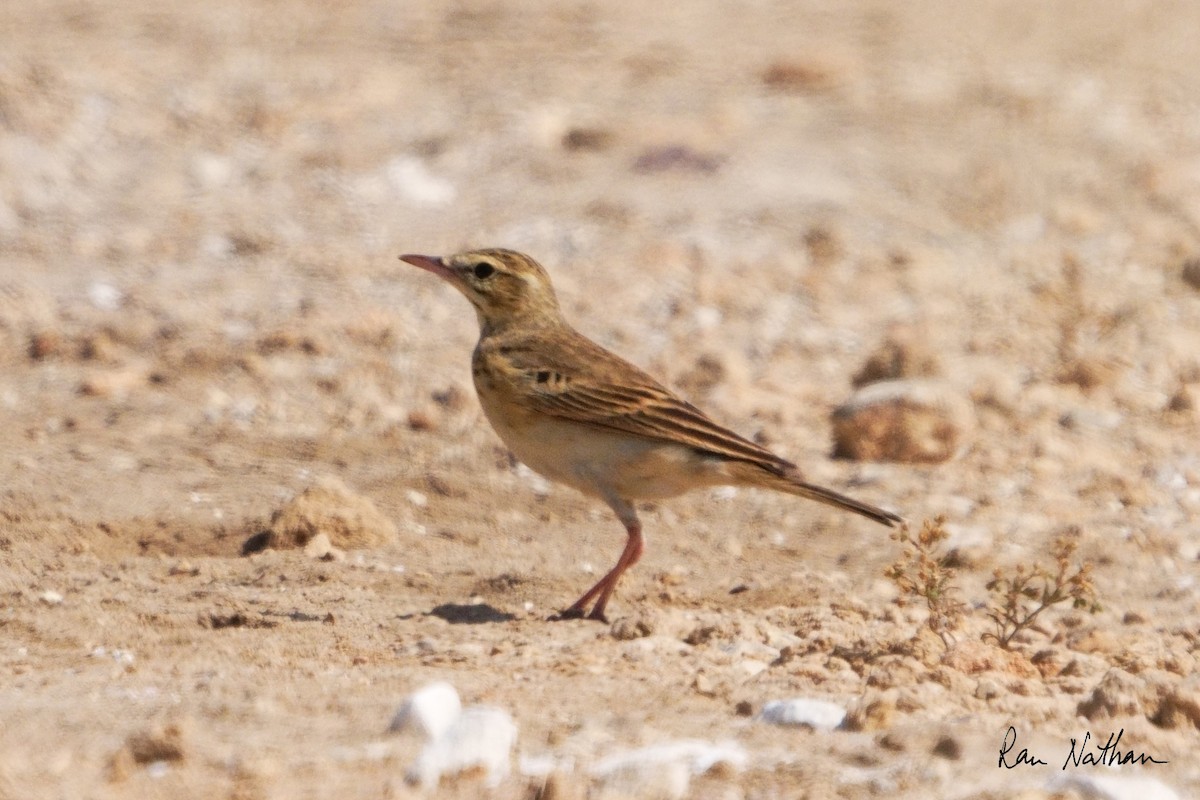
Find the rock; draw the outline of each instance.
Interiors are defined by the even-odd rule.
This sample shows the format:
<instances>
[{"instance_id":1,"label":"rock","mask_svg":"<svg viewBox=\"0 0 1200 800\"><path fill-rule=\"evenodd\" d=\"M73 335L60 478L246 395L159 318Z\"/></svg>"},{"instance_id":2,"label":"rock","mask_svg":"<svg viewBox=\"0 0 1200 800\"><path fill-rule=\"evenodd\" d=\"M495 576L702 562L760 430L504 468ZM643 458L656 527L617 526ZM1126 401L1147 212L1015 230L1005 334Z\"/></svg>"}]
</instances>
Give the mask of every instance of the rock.
<instances>
[{"instance_id":1,"label":"rock","mask_svg":"<svg viewBox=\"0 0 1200 800\"><path fill-rule=\"evenodd\" d=\"M955 644L942 656L941 665L967 675L976 675L988 672L997 672L1005 675L1026 678L1041 676L1038 668L1025 656L1019 652L1007 650L981 641L964 640Z\"/></svg>"},{"instance_id":2,"label":"rock","mask_svg":"<svg viewBox=\"0 0 1200 800\"><path fill-rule=\"evenodd\" d=\"M345 552L333 546L326 532L321 532L308 541L304 548L305 555L312 559L329 561L345 559Z\"/></svg>"},{"instance_id":3,"label":"rock","mask_svg":"<svg viewBox=\"0 0 1200 800\"><path fill-rule=\"evenodd\" d=\"M114 755L110 763L110 771L116 780L116 774L129 771L124 768L131 764L143 766L159 762L174 762L183 760L185 753L184 740L185 736L181 723L171 723L153 727L147 730L131 734L120 751Z\"/></svg>"},{"instance_id":4,"label":"rock","mask_svg":"<svg viewBox=\"0 0 1200 800\"><path fill-rule=\"evenodd\" d=\"M369 498L354 493L336 478L326 477L319 480L273 513L265 539L260 548L304 547L319 534L326 534L331 549L354 549L385 546L397 540L397 529L394 523L380 512Z\"/></svg>"},{"instance_id":5,"label":"rock","mask_svg":"<svg viewBox=\"0 0 1200 800\"><path fill-rule=\"evenodd\" d=\"M913 463L939 463L951 459L964 450L975 427L975 414L970 399L941 382L918 380L875 382L857 391L848 401L833 412L834 457L861 460Z\"/></svg>"},{"instance_id":6,"label":"rock","mask_svg":"<svg viewBox=\"0 0 1200 800\"><path fill-rule=\"evenodd\" d=\"M1066 652L1056 648L1050 647L1039 650L1030 658L1030 662L1035 666L1044 678L1051 678L1056 677L1061 673L1067 662Z\"/></svg>"},{"instance_id":7,"label":"rock","mask_svg":"<svg viewBox=\"0 0 1200 800\"><path fill-rule=\"evenodd\" d=\"M773 62L760 73L760 80L765 86L774 91L791 94L825 93L836 89L848 80L848 66L833 59L817 57L810 54L802 59L793 58Z\"/></svg>"},{"instance_id":8,"label":"rock","mask_svg":"<svg viewBox=\"0 0 1200 800\"><path fill-rule=\"evenodd\" d=\"M897 708L896 701L892 696L880 696L865 700L852 707L845 717L845 729L852 731L874 731L886 729L891 727Z\"/></svg>"},{"instance_id":9,"label":"rock","mask_svg":"<svg viewBox=\"0 0 1200 800\"><path fill-rule=\"evenodd\" d=\"M1047 789L1053 792L1071 792L1085 800L1180 800L1180 795L1157 779L1144 776L1106 775L1081 773L1075 773L1055 777L1048 782Z\"/></svg>"},{"instance_id":10,"label":"rock","mask_svg":"<svg viewBox=\"0 0 1200 800\"><path fill-rule=\"evenodd\" d=\"M88 299L94 307L102 311L115 311L121 308L125 301L125 294L122 290L111 283L101 280L97 280L88 285L87 290Z\"/></svg>"},{"instance_id":11,"label":"rock","mask_svg":"<svg viewBox=\"0 0 1200 800\"><path fill-rule=\"evenodd\" d=\"M517 726L508 712L497 708L478 706L464 709L454 722L439 736L428 741L406 775L407 781L427 789L435 788L443 776L453 776L468 770L483 770L486 785L496 787L509 773L511 752L517 737Z\"/></svg>"},{"instance_id":12,"label":"rock","mask_svg":"<svg viewBox=\"0 0 1200 800\"><path fill-rule=\"evenodd\" d=\"M943 734L938 739L931 750L931 754L950 760L961 760L963 751L963 746L961 741L957 738L948 734Z\"/></svg>"},{"instance_id":13,"label":"rock","mask_svg":"<svg viewBox=\"0 0 1200 800\"><path fill-rule=\"evenodd\" d=\"M137 767L127 747L120 747L109 759L106 771L106 778L111 783L120 783L130 778Z\"/></svg>"},{"instance_id":14,"label":"rock","mask_svg":"<svg viewBox=\"0 0 1200 800\"><path fill-rule=\"evenodd\" d=\"M31 360L38 361L59 355L63 352L63 338L56 330L46 330L33 333L29 338L27 350L28 355Z\"/></svg>"},{"instance_id":15,"label":"rock","mask_svg":"<svg viewBox=\"0 0 1200 800\"><path fill-rule=\"evenodd\" d=\"M717 691L717 687L715 682L711 676L701 672L696 675L692 683L692 689L698 694L708 697L716 696Z\"/></svg>"},{"instance_id":16,"label":"rock","mask_svg":"<svg viewBox=\"0 0 1200 800\"><path fill-rule=\"evenodd\" d=\"M1186 260L1181 269L1181 276L1186 283L1193 288L1200 290L1200 258L1193 257Z\"/></svg>"},{"instance_id":17,"label":"rock","mask_svg":"<svg viewBox=\"0 0 1200 800\"><path fill-rule=\"evenodd\" d=\"M99 370L90 374L81 381L78 388L79 393L85 396L106 398L111 397L124 397L133 390L145 385L148 379L148 372L141 364L125 367Z\"/></svg>"},{"instance_id":18,"label":"rock","mask_svg":"<svg viewBox=\"0 0 1200 800\"><path fill-rule=\"evenodd\" d=\"M724 160L721 156L699 151L683 143L646 148L633 163L633 171L637 173L650 174L671 171L692 172L706 174L713 173L720 167Z\"/></svg>"},{"instance_id":19,"label":"rock","mask_svg":"<svg viewBox=\"0 0 1200 800\"><path fill-rule=\"evenodd\" d=\"M1187 414L1195 412L1200 406L1200 385L1196 384L1181 383L1175 390L1168 400L1166 408L1168 411L1180 414Z\"/></svg>"},{"instance_id":20,"label":"rock","mask_svg":"<svg viewBox=\"0 0 1200 800\"><path fill-rule=\"evenodd\" d=\"M869 357L852 379L852 385L857 389L872 383L909 378L923 378L940 374L941 367L935 354L910 336L904 335L894 335L885 340Z\"/></svg>"},{"instance_id":21,"label":"rock","mask_svg":"<svg viewBox=\"0 0 1200 800\"><path fill-rule=\"evenodd\" d=\"M1132 716L1142 713L1141 696L1146 688L1142 680L1120 669L1114 668L1108 671L1094 689L1089 697L1078 704L1078 713L1090 720L1099 720L1123 716Z\"/></svg>"},{"instance_id":22,"label":"rock","mask_svg":"<svg viewBox=\"0 0 1200 800\"><path fill-rule=\"evenodd\" d=\"M679 762L669 762L664 764L650 763L631 763L597 777L595 796L601 800L680 800L687 795L690 784L690 774L686 765Z\"/></svg>"},{"instance_id":23,"label":"rock","mask_svg":"<svg viewBox=\"0 0 1200 800\"><path fill-rule=\"evenodd\" d=\"M988 701L1004 695L1004 691L1000 684L993 680L985 678L979 681L974 692L974 698L981 700Z\"/></svg>"},{"instance_id":24,"label":"rock","mask_svg":"<svg viewBox=\"0 0 1200 800\"><path fill-rule=\"evenodd\" d=\"M581 775L559 771L554 771L544 777L540 785L534 784L533 796L539 800L586 800L588 796L585 782Z\"/></svg>"},{"instance_id":25,"label":"rock","mask_svg":"<svg viewBox=\"0 0 1200 800\"><path fill-rule=\"evenodd\" d=\"M846 716L846 711L843 707L828 701L804 698L771 701L764 705L757 718L761 721L777 725L792 726L806 726L819 731L830 731L841 725Z\"/></svg>"},{"instance_id":26,"label":"rock","mask_svg":"<svg viewBox=\"0 0 1200 800\"><path fill-rule=\"evenodd\" d=\"M1162 728L1171 729L1200 730L1200 677L1194 675L1180 683L1164 683L1160 690L1162 695L1151 721Z\"/></svg>"},{"instance_id":27,"label":"rock","mask_svg":"<svg viewBox=\"0 0 1200 800\"><path fill-rule=\"evenodd\" d=\"M1121 364L1114 359L1098 356L1081 356L1064 361L1057 376L1060 383L1076 385L1086 392L1112 384L1121 373Z\"/></svg>"},{"instance_id":28,"label":"rock","mask_svg":"<svg viewBox=\"0 0 1200 800\"><path fill-rule=\"evenodd\" d=\"M597 762L589 772L596 781L599 797L660 798L681 798L687 795L691 776L704 774L717 767L740 771L748 765L748 756L741 746L734 743L711 743L698 740L677 740L628 751L615 753Z\"/></svg>"},{"instance_id":29,"label":"rock","mask_svg":"<svg viewBox=\"0 0 1200 800\"><path fill-rule=\"evenodd\" d=\"M430 207L440 207L452 203L457 195L456 186L448 180L433 174L423 160L412 156L398 156L389 161L386 171L389 184L406 199L415 205Z\"/></svg>"},{"instance_id":30,"label":"rock","mask_svg":"<svg viewBox=\"0 0 1200 800\"><path fill-rule=\"evenodd\" d=\"M914 685L924 679L927 670L922 662L915 657L889 654L879 658L866 675L868 686L880 689Z\"/></svg>"},{"instance_id":31,"label":"rock","mask_svg":"<svg viewBox=\"0 0 1200 800\"><path fill-rule=\"evenodd\" d=\"M410 695L397 711L388 728L389 732L415 731L428 740L433 740L443 735L460 716L462 709L460 698L453 686L445 682L436 682L425 686Z\"/></svg>"},{"instance_id":32,"label":"rock","mask_svg":"<svg viewBox=\"0 0 1200 800\"><path fill-rule=\"evenodd\" d=\"M602 128L586 127L571 127L561 135L561 146L568 151L598 151L606 149L611 145L616 136L610 131Z\"/></svg>"},{"instance_id":33,"label":"rock","mask_svg":"<svg viewBox=\"0 0 1200 800\"><path fill-rule=\"evenodd\" d=\"M819 268L826 267L844 257L846 252L845 236L837 229L824 224L818 224L809 228L804 234L803 241L812 265Z\"/></svg>"}]
</instances>

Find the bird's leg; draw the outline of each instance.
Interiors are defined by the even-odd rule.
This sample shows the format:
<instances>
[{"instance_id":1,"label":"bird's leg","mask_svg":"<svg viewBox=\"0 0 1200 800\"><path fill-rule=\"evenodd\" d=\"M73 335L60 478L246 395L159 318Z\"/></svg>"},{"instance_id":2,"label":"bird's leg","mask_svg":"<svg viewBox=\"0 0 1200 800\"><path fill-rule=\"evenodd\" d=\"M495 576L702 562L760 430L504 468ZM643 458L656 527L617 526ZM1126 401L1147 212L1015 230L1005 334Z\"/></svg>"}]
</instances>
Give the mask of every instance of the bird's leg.
<instances>
[{"instance_id":1,"label":"bird's leg","mask_svg":"<svg viewBox=\"0 0 1200 800\"><path fill-rule=\"evenodd\" d=\"M604 612L608 601L614 593L620 578L623 573L639 561L644 551L644 541L641 531L640 523L636 523L632 526L627 528L627 541L622 553L616 565L606 577L604 584L588 618L600 621L607 621Z\"/></svg>"},{"instance_id":2,"label":"bird's leg","mask_svg":"<svg viewBox=\"0 0 1200 800\"><path fill-rule=\"evenodd\" d=\"M604 612L607 603L612 596L623 573L640 559L644 550L644 541L640 522L632 505L626 501L614 498L609 500L610 505L626 528L627 540L624 548L615 566L570 607L558 615L556 619L575 619L583 617L599 621L607 621ZM590 613L587 613L587 606L595 597L596 601Z\"/></svg>"}]
</instances>

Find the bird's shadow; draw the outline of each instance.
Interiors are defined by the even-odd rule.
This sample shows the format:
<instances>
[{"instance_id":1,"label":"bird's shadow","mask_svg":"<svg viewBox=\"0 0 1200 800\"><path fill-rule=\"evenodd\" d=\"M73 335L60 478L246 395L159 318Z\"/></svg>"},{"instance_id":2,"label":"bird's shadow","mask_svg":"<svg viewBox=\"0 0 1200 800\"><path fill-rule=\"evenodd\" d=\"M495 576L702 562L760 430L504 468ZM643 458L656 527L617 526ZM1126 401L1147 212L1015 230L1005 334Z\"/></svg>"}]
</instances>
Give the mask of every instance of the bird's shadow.
<instances>
[{"instance_id":1,"label":"bird's shadow","mask_svg":"<svg viewBox=\"0 0 1200 800\"><path fill-rule=\"evenodd\" d=\"M442 604L427 612L427 616L434 616L442 619L452 624L480 624L506 622L511 621L517 618L514 614L502 611L490 605L482 604Z\"/></svg>"}]
</instances>

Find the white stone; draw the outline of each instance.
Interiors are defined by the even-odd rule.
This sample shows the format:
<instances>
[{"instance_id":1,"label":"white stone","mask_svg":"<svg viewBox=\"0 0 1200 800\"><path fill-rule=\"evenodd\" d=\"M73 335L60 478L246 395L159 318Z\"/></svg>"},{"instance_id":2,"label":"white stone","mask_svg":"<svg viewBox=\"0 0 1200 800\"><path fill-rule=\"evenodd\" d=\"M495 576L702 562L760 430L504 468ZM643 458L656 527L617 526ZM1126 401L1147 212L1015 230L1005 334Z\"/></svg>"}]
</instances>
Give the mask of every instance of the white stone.
<instances>
[{"instance_id":1,"label":"white stone","mask_svg":"<svg viewBox=\"0 0 1200 800\"><path fill-rule=\"evenodd\" d=\"M223 188L229 184L234 175L234 169L233 162L227 157L210 152L198 153L193 158L191 168L193 180L204 190L211 190Z\"/></svg>"},{"instance_id":2,"label":"white stone","mask_svg":"<svg viewBox=\"0 0 1200 800\"><path fill-rule=\"evenodd\" d=\"M702 775L720 762L740 771L748 765L748 757L744 749L735 743L726 742L714 743L697 740L677 740L613 754L596 763L589 772L596 782L597 796L601 798L655 798L659 800L677 800L686 796L692 775Z\"/></svg>"},{"instance_id":3,"label":"white stone","mask_svg":"<svg viewBox=\"0 0 1200 800\"><path fill-rule=\"evenodd\" d=\"M434 682L411 694L403 703L393 718L389 727L389 732L416 731L429 742L443 735L461 715L462 709L460 698L453 686L445 682Z\"/></svg>"},{"instance_id":4,"label":"white stone","mask_svg":"<svg viewBox=\"0 0 1200 800\"><path fill-rule=\"evenodd\" d=\"M410 201L418 205L427 206L444 206L454 201L457 193L453 184L449 181L433 174L421 159L409 156L398 156L389 162L386 169L388 179L392 186Z\"/></svg>"},{"instance_id":5,"label":"white stone","mask_svg":"<svg viewBox=\"0 0 1200 800\"><path fill-rule=\"evenodd\" d=\"M342 560L346 557L344 551L333 546L328 534L321 532L316 535L305 544L304 552L307 557L318 560Z\"/></svg>"},{"instance_id":6,"label":"white stone","mask_svg":"<svg viewBox=\"0 0 1200 800\"><path fill-rule=\"evenodd\" d=\"M1073 791L1078 794L1085 800L1180 800L1180 794L1153 777L1076 773L1056 777L1048 781L1046 788L1053 792Z\"/></svg>"},{"instance_id":7,"label":"white stone","mask_svg":"<svg viewBox=\"0 0 1200 800\"><path fill-rule=\"evenodd\" d=\"M608 756L594 764L590 771L593 776L601 778L612 773L641 765L657 767L670 763L681 763L688 767L689 774L702 775L718 763L725 763L737 770L743 770L748 765L748 756L741 746L732 742L722 742L714 743L691 739L665 742L632 750L618 752Z\"/></svg>"},{"instance_id":8,"label":"white stone","mask_svg":"<svg viewBox=\"0 0 1200 800\"><path fill-rule=\"evenodd\" d=\"M468 769L482 768L486 774L486 784L495 787L509 774L511 753L517 737L517 727L511 716L502 709L477 706L464 709L456 721L439 737L428 742L406 776L408 782L427 788L435 787L443 775L453 775Z\"/></svg>"},{"instance_id":9,"label":"white stone","mask_svg":"<svg viewBox=\"0 0 1200 800\"><path fill-rule=\"evenodd\" d=\"M561 760L549 754L541 755L520 755L518 762L518 768L521 775L525 777L545 778L557 771L570 773L574 768L574 760L568 757Z\"/></svg>"},{"instance_id":10,"label":"white stone","mask_svg":"<svg viewBox=\"0 0 1200 800\"><path fill-rule=\"evenodd\" d=\"M124 294L119 288L112 284L104 281L94 281L87 288L88 297L93 306L102 311L115 311L121 307L125 298Z\"/></svg>"},{"instance_id":11,"label":"white stone","mask_svg":"<svg viewBox=\"0 0 1200 800\"><path fill-rule=\"evenodd\" d=\"M723 318L723 314L719 308L712 306L698 306L693 313L695 323L701 330L710 330L719 326Z\"/></svg>"},{"instance_id":12,"label":"white stone","mask_svg":"<svg viewBox=\"0 0 1200 800\"><path fill-rule=\"evenodd\" d=\"M769 663L754 659L741 659L737 662L737 668L750 677L756 676L769 668Z\"/></svg>"},{"instance_id":13,"label":"white stone","mask_svg":"<svg viewBox=\"0 0 1200 800\"><path fill-rule=\"evenodd\" d=\"M790 726L806 726L819 731L833 730L841 724L846 714L845 708L828 701L805 698L792 698L794 699L769 701L757 716L759 720L767 723Z\"/></svg>"},{"instance_id":14,"label":"white stone","mask_svg":"<svg viewBox=\"0 0 1200 800\"><path fill-rule=\"evenodd\" d=\"M549 481L522 463L519 463L516 468L516 474L527 483L537 497L546 497L551 493L552 487Z\"/></svg>"},{"instance_id":15,"label":"white stone","mask_svg":"<svg viewBox=\"0 0 1200 800\"><path fill-rule=\"evenodd\" d=\"M668 762L663 764L635 763L623 767L596 778L596 790L594 796L599 800L676 800L686 797L690 786L690 775L687 765L681 762Z\"/></svg>"}]
</instances>

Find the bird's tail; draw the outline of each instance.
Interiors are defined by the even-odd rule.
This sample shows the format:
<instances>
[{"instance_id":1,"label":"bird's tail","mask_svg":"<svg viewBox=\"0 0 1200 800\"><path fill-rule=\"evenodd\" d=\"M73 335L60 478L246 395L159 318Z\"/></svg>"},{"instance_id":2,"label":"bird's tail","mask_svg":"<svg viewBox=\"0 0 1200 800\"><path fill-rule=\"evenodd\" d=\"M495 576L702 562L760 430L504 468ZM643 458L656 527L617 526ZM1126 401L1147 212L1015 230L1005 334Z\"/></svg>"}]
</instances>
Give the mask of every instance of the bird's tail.
<instances>
[{"instance_id":1,"label":"bird's tail","mask_svg":"<svg viewBox=\"0 0 1200 800\"><path fill-rule=\"evenodd\" d=\"M824 487L806 482L797 470L775 473L753 464L745 462L735 462L731 471L741 485L770 489L814 500L830 506L855 513L889 527L894 527L904 522L903 518L896 514L857 500Z\"/></svg>"}]
</instances>

